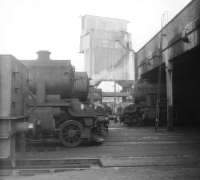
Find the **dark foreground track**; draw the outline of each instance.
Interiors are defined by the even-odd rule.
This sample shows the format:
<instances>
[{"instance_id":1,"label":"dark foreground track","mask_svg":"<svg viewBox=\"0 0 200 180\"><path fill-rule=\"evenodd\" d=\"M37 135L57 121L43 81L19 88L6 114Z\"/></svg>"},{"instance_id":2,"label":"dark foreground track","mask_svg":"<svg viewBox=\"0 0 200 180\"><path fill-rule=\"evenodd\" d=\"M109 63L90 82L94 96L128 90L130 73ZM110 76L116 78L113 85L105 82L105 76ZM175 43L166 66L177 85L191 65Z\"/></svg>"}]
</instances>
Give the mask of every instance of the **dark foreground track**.
<instances>
[{"instance_id":1,"label":"dark foreground track","mask_svg":"<svg viewBox=\"0 0 200 180\"><path fill-rule=\"evenodd\" d=\"M186 168L191 170L200 170L200 135L197 129L192 128L184 129L177 129L173 132L168 132L164 129L160 129L156 134L153 127L135 127L129 128L119 124L111 124L109 134L105 138L105 142L101 145L89 144L84 144L77 148L65 148L58 144L51 145L47 144L30 148L31 151L24 153L17 153L16 157L17 159L17 166L14 172L21 175L31 175L41 173L58 172L75 170L98 169L123 168L121 169L140 168L166 169L178 170Z\"/></svg>"}]
</instances>

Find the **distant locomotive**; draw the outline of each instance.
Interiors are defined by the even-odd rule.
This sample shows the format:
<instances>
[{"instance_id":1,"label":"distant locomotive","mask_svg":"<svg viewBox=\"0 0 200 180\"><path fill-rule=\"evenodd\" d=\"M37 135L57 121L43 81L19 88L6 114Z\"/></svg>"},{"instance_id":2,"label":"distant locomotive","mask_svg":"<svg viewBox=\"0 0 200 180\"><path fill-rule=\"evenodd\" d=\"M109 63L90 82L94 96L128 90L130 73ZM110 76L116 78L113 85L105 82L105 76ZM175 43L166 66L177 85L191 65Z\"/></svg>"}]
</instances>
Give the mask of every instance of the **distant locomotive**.
<instances>
[{"instance_id":1,"label":"distant locomotive","mask_svg":"<svg viewBox=\"0 0 200 180\"><path fill-rule=\"evenodd\" d=\"M102 141L104 139L100 138L102 126L98 124L104 124L104 119L97 114L94 110L84 103L87 99L89 88L89 80L87 74L83 72L75 72L74 68L69 61L55 61L49 59L49 51L38 51L39 56L38 60L32 61L22 61L28 67L29 73L29 92L28 90L29 104L32 109L30 116L30 120L34 125L34 129L32 133L28 133L28 138L33 140L36 139L43 139L52 138L59 139L65 147L75 147L81 144L84 139L89 141L94 140Z\"/></svg>"},{"instance_id":2,"label":"distant locomotive","mask_svg":"<svg viewBox=\"0 0 200 180\"><path fill-rule=\"evenodd\" d=\"M156 86L153 85L144 80L139 80L141 81L136 82L133 92L134 103L131 104L126 106L123 110L120 116L120 121L129 126L135 126L152 125L154 124L156 109Z\"/></svg>"}]
</instances>

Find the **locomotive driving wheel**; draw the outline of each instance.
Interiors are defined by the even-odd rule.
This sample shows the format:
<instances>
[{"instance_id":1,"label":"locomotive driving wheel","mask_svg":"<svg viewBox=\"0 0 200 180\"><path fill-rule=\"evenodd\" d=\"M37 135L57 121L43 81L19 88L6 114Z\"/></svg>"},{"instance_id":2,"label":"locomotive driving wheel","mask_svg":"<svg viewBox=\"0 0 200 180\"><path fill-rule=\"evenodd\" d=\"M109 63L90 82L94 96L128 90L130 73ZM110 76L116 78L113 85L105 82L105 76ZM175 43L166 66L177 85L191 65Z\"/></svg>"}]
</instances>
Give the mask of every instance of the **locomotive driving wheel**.
<instances>
[{"instance_id":1,"label":"locomotive driving wheel","mask_svg":"<svg viewBox=\"0 0 200 180\"><path fill-rule=\"evenodd\" d=\"M63 145L67 147L75 147L81 144L82 140L81 137L83 129L82 124L79 122L74 120L71 120L67 121L62 124L61 124L60 128L59 137Z\"/></svg>"}]
</instances>

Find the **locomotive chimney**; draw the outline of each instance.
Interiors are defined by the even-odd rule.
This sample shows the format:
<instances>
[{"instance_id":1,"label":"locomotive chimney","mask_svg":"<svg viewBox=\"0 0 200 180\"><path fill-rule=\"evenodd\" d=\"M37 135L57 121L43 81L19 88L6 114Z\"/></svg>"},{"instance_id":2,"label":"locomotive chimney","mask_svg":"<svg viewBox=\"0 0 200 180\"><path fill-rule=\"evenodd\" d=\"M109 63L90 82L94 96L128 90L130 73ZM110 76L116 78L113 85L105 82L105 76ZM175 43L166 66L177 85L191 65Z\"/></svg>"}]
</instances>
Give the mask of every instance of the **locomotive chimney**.
<instances>
[{"instance_id":1,"label":"locomotive chimney","mask_svg":"<svg viewBox=\"0 0 200 180\"><path fill-rule=\"evenodd\" d=\"M50 56L51 52L47 51L46 51L42 50L44 51L39 51L37 52L38 56L38 60L41 61L46 61L50 60Z\"/></svg>"}]
</instances>

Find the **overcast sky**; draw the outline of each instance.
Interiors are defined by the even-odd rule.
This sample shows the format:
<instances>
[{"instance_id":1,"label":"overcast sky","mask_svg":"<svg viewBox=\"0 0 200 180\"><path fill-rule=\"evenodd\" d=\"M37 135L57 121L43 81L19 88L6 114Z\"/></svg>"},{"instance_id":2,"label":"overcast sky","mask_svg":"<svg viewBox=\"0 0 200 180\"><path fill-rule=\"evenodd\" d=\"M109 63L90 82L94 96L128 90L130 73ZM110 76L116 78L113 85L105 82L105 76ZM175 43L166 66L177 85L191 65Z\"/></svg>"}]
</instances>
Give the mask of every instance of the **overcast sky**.
<instances>
[{"instance_id":1,"label":"overcast sky","mask_svg":"<svg viewBox=\"0 0 200 180\"><path fill-rule=\"evenodd\" d=\"M164 11L168 11L169 19L175 16L190 0L0 0L0 54L12 54L19 59L35 59L36 55L35 52L39 50L48 50L52 52L51 59L68 59L72 60L72 64L75 65L76 70L83 71L84 63L83 55L79 54L79 50L81 26L80 16L87 14L108 17L124 19L130 21L128 28L128 30L132 35L133 43L133 47L136 51L143 46L161 27L161 17Z\"/></svg>"}]
</instances>

